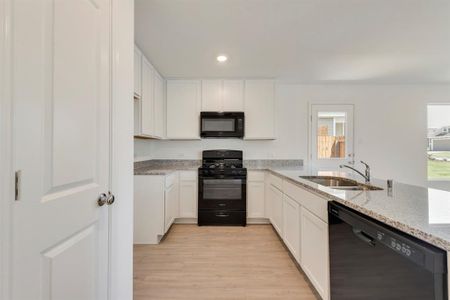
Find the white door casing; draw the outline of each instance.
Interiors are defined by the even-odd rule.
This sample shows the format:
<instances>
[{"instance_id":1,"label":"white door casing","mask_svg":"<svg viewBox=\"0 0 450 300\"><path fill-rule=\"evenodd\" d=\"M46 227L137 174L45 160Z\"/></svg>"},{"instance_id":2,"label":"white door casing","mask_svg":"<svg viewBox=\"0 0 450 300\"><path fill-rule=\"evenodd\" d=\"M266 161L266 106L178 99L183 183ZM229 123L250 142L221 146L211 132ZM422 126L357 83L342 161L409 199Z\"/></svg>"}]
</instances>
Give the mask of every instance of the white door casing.
<instances>
[{"instance_id":1,"label":"white door casing","mask_svg":"<svg viewBox=\"0 0 450 300\"><path fill-rule=\"evenodd\" d=\"M11 299L74 299L107 299L108 261L108 206L99 207L97 201L99 194L108 192L110 184L110 64L111 4L109 0L36 0L15 2L13 18L14 38L13 77L14 113L14 168L21 171L21 188L20 199L13 204L12 239L12 266Z\"/></svg>"}]
</instances>

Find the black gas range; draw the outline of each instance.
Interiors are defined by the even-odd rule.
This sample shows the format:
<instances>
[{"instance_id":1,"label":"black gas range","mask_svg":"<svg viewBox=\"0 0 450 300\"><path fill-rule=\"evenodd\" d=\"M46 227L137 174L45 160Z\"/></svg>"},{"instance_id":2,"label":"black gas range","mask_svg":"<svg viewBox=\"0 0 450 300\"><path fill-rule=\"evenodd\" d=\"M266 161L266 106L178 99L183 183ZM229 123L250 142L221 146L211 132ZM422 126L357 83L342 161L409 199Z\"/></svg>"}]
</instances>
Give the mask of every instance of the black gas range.
<instances>
[{"instance_id":1,"label":"black gas range","mask_svg":"<svg viewBox=\"0 0 450 300\"><path fill-rule=\"evenodd\" d=\"M246 226L246 194L247 170L243 166L243 155L242 151L234 150L205 150L202 156L202 165L199 169L198 174L199 178L198 201L198 225L225 225Z\"/></svg>"}]
</instances>

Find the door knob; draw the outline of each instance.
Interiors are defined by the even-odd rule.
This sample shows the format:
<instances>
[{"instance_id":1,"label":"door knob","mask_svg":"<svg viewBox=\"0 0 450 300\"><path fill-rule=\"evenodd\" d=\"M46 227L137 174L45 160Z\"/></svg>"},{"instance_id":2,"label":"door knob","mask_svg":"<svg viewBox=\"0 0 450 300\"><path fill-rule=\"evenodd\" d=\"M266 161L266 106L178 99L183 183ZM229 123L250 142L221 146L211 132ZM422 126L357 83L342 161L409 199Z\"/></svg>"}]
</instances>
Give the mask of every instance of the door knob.
<instances>
[{"instance_id":1,"label":"door knob","mask_svg":"<svg viewBox=\"0 0 450 300\"><path fill-rule=\"evenodd\" d=\"M112 205L115 201L115 196L110 192L108 192L107 200L106 201L107 205Z\"/></svg>"},{"instance_id":2,"label":"door knob","mask_svg":"<svg viewBox=\"0 0 450 300\"><path fill-rule=\"evenodd\" d=\"M99 206L103 206L103 205L107 204L108 198L108 197L105 193L101 193L99 196L98 200L97 201L97 202Z\"/></svg>"}]
</instances>

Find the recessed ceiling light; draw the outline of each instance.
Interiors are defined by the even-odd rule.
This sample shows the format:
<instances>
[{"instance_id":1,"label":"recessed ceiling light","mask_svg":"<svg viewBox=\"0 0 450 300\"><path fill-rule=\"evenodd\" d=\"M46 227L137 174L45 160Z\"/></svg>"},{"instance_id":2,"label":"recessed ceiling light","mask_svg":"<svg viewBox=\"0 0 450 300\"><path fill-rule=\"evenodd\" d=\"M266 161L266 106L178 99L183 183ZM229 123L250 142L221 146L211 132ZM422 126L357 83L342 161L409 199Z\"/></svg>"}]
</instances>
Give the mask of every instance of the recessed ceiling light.
<instances>
[{"instance_id":1,"label":"recessed ceiling light","mask_svg":"<svg viewBox=\"0 0 450 300\"><path fill-rule=\"evenodd\" d=\"M218 57L216 58L218 62L223 62L227 61L228 57L224 55L218 55L220 56L216 56Z\"/></svg>"}]
</instances>

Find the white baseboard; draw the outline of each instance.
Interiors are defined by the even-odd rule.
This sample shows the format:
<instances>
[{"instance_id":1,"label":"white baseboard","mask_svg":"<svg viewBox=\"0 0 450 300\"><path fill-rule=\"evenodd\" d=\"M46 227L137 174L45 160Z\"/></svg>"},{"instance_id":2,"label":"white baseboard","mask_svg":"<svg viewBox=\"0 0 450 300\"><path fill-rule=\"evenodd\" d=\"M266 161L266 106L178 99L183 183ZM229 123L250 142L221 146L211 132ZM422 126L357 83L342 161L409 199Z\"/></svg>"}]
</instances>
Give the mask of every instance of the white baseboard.
<instances>
[{"instance_id":1,"label":"white baseboard","mask_svg":"<svg viewBox=\"0 0 450 300\"><path fill-rule=\"evenodd\" d=\"M176 218L175 220L175 224L197 224L197 218Z\"/></svg>"},{"instance_id":2,"label":"white baseboard","mask_svg":"<svg viewBox=\"0 0 450 300\"><path fill-rule=\"evenodd\" d=\"M270 224L270 220L267 218L247 218L247 224Z\"/></svg>"}]
</instances>

